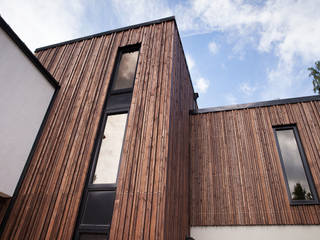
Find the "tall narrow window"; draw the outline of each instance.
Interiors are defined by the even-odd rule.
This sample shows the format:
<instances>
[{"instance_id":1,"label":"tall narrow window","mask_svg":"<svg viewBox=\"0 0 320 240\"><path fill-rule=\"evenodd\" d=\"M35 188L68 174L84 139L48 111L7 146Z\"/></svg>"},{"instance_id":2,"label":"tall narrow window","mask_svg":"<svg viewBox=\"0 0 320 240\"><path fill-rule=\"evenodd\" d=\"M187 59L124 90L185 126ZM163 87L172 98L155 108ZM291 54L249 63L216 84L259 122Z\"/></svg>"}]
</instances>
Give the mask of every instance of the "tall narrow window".
<instances>
[{"instance_id":1,"label":"tall narrow window","mask_svg":"<svg viewBox=\"0 0 320 240\"><path fill-rule=\"evenodd\" d=\"M138 51L133 51L135 52L126 52L121 55L121 59L119 63L119 66L115 75L115 80L113 83L112 90L129 89L133 87L133 85L135 73L136 64L138 55Z\"/></svg>"},{"instance_id":2,"label":"tall narrow window","mask_svg":"<svg viewBox=\"0 0 320 240\"><path fill-rule=\"evenodd\" d=\"M117 177L123 143L125 135L127 118L131 102L139 51L139 46L135 45L119 49L112 79L109 86L108 94L105 105L96 142L89 174L80 209L77 227L75 231L75 238L83 240L96 239L108 239L111 223L117 183Z\"/></svg>"},{"instance_id":3,"label":"tall narrow window","mask_svg":"<svg viewBox=\"0 0 320 240\"><path fill-rule=\"evenodd\" d=\"M123 113L125 114L108 115L107 120L104 132L100 149L99 157L98 157L93 179L93 184L109 184L116 183L117 173L120 158L122 147L123 138L124 136L127 117L128 113Z\"/></svg>"},{"instance_id":4,"label":"tall narrow window","mask_svg":"<svg viewBox=\"0 0 320 240\"><path fill-rule=\"evenodd\" d=\"M274 130L277 142L277 145L279 153L284 174L286 181L288 193L291 204L297 204L314 203L318 202L318 198L315 190L311 175L299 137L297 130L295 126L283 126L281 127L275 127Z\"/></svg>"}]
</instances>

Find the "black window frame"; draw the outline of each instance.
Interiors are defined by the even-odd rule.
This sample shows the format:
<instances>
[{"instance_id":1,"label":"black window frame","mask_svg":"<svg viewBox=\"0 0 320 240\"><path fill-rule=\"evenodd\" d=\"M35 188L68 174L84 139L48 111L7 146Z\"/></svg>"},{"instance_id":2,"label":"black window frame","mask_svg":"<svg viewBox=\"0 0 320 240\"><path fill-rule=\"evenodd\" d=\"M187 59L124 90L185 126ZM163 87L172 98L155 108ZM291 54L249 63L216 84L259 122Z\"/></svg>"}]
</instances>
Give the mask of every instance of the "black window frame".
<instances>
[{"instance_id":1,"label":"black window frame","mask_svg":"<svg viewBox=\"0 0 320 240\"><path fill-rule=\"evenodd\" d=\"M116 63L113 69L114 69L112 76L112 81L110 84L108 92L108 97L114 95L128 93L132 93L133 91L134 86L135 82L135 78L138 64L140 52L138 54L136 67L134 75L133 83L131 88L125 88L121 89L113 90L113 86L115 82L116 81L114 81L119 68L120 62L121 59L123 54L132 52L139 51L141 46L141 44L137 44L133 45L129 45L124 47L120 47L117 54Z\"/></svg>"},{"instance_id":2,"label":"black window frame","mask_svg":"<svg viewBox=\"0 0 320 240\"><path fill-rule=\"evenodd\" d=\"M128 45L123 47L119 47L113 68L113 70L109 84L106 98L104 104L102 113L100 117L99 126L95 139L95 143L92 152L88 171L86 179L86 183L82 193L81 201L78 212L77 222L74 231L73 239L80 239L80 235L83 233L94 234L106 234L106 239L109 239L109 236L111 225L99 225L85 224L81 223L85 210L89 191L115 191L116 193L119 170L121 162L121 152L119 163L116 183L97 184L93 184L93 178L98 160L101 145L108 116L127 113L127 121L129 117L129 113L136 77L137 70L139 61L141 44ZM132 86L131 88L112 90L122 55L129 52L133 52L139 50ZM120 106L122 107L113 107L119 103L117 96L124 96L125 103ZM127 122L126 123L124 138L125 138L127 126ZM109 103L113 100L112 104Z\"/></svg>"},{"instance_id":3,"label":"black window frame","mask_svg":"<svg viewBox=\"0 0 320 240\"><path fill-rule=\"evenodd\" d=\"M319 204L319 200L312 175L309 167L301 140L299 134L298 129L296 124L291 124L289 125L283 125L273 126L273 130L277 148L281 164L283 174L285 183L286 185L287 195L291 206L302 205L312 205ZM280 147L279 142L277 135L277 131L281 131L282 130L293 130L294 136L297 144L301 159L304 170L308 184L309 184L310 191L313 197L313 200L293 200L292 198L291 191L289 186L288 179Z\"/></svg>"},{"instance_id":4,"label":"black window frame","mask_svg":"<svg viewBox=\"0 0 320 240\"><path fill-rule=\"evenodd\" d=\"M106 111L104 115L104 117L101 130L98 134L98 138L96 146L94 153L92 165L92 168L89 174L89 180L88 184L93 185L89 187L93 189L96 188L100 190L102 186L107 189L110 190L115 190L117 186L118 176L121 158L122 153L121 153L119 162L118 167L117 177L115 183L93 183L93 179L95 171L97 165L101 147L102 142L104 134L104 130L109 116L116 115L124 114L128 114L127 118L128 120L129 112L129 108L125 109L127 110L123 109L120 111L116 111L110 112ZM126 126L125 129L124 137L125 139L126 130ZM127 126L127 121L126 124Z\"/></svg>"}]
</instances>

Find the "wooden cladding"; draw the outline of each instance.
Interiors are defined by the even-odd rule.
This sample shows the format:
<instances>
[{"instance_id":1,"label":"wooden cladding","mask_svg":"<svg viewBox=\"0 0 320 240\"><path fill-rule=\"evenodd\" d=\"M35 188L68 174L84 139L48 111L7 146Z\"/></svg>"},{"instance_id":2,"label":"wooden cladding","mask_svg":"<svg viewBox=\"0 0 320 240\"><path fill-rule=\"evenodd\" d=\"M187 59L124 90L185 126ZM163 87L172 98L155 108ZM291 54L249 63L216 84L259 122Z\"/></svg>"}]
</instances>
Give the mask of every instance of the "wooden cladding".
<instances>
[{"instance_id":1,"label":"wooden cladding","mask_svg":"<svg viewBox=\"0 0 320 240\"><path fill-rule=\"evenodd\" d=\"M0 197L0 223L1 223L5 215L7 209L10 202L10 198L6 198Z\"/></svg>"},{"instance_id":2,"label":"wooden cladding","mask_svg":"<svg viewBox=\"0 0 320 240\"><path fill-rule=\"evenodd\" d=\"M186 169L189 159L182 159L188 155L188 137L183 143L185 144L178 153L174 153L177 140L178 136L173 128L182 129L188 128L190 106L180 101L192 97L190 93L192 89L185 63L180 42L174 24L168 24L165 28L157 26L150 37L148 51L143 51L143 44L139 58L147 60L145 67L137 70L137 74L148 77L137 78L129 116L126 137L122 153L122 158L119 172L117 192L111 228L110 239L183 239L189 232L187 203L188 199L188 188L180 186L186 182ZM175 126L179 118L181 126ZM182 135L189 136L188 131Z\"/></svg>"},{"instance_id":3,"label":"wooden cladding","mask_svg":"<svg viewBox=\"0 0 320 240\"><path fill-rule=\"evenodd\" d=\"M116 54L118 45L125 34L118 35L109 35L87 41L78 42L60 47L47 50L38 54L39 59L58 81L61 86L52 108L27 172L2 235L2 239L70 239L72 236L82 192L93 146L96 132L112 69L112 63Z\"/></svg>"},{"instance_id":4,"label":"wooden cladding","mask_svg":"<svg viewBox=\"0 0 320 240\"><path fill-rule=\"evenodd\" d=\"M193 96L194 94L182 47L177 30L175 30L174 41L172 83L171 94L170 117L169 150L167 169L168 173L166 187L166 202L167 206L166 210L165 229L165 239L185 239L186 236L189 236L189 200L190 158L189 149L190 133L189 122L190 120L189 111L193 110L194 104Z\"/></svg>"},{"instance_id":5,"label":"wooden cladding","mask_svg":"<svg viewBox=\"0 0 320 240\"><path fill-rule=\"evenodd\" d=\"M142 26L53 47L38 52L37 56L41 62L58 81L61 86L28 169L25 176L2 235L2 239L72 239L81 199L99 123L118 49L126 45L141 44L136 76L119 171L115 203L110 235L110 239L183 239L189 232L188 196L189 112L192 105L193 92L175 23L173 19L159 23Z\"/></svg>"},{"instance_id":6,"label":"wooden cladding","mask_svg":"<svg viewBox=\"0 0 320 240\"><path fill-rule=\"evenodd\" d=\"M320 224L320 205L308 205L290 206L283 174L272 126L296 124L316 188L319 195L320 191L320 101L312 101L311 102L238 110L192 115L191 120L191 205L190 209L191 225L238 225L281 224Z\"/></svg>"}]
</instances>

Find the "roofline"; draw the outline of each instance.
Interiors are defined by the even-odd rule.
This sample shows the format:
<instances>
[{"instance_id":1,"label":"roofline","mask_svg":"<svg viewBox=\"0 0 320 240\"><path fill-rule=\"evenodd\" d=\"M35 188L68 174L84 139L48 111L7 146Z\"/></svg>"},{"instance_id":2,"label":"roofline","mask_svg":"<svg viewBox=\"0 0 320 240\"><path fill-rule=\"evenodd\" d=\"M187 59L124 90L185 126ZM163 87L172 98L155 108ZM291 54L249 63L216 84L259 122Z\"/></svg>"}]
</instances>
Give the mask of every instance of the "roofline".
<instances>
[{"instance_id":1,"label":"roofline","mask_svg":"<svg viewBox=\"0 0 320 240\"><path fill-rule=\"evenodd\" d=\"M193 98L195 102L196 105L196 109L198 109L198 106L197 99L199 96L199 95L196 91L195 93L195 89L194 89L192 80L189 68L187 61L185 52L183 46L181 38L178 27L177 23L174 17L174 23L177 31L178 39L180 43L183 55L184 60L186 65L187 70L190 82L193 92Z\"/></svg>"},{"instance_id":2,"label":"roofline","mask_svg":"<svg viewBox=\"0 0 320 240\"><path fill-rule=\"evenodd\" d=\"M50 45L38 48L35 51L35 53L49 49L80 41L87 40L97 37L110 34L137 28L150 25L157 24L164 22L170 21L174 21L175 26L177 30L178 38L180 42L182 49L187 68L188 68L188 72L191 85L192 88L194 93L195 93L190 73L186 59L186 58L178 28L175 16L171 16L169 17L163 18L138 24L128 26L111 30L106 31L90 35L70 40Z\"/></svg>"},{"instance_id":3,"label":"roofline","mask_svg":"<svg viewBox=\"0 0 320 240\"><path fill-rule=\"evenodd\" d=\"M173 19L175 22L175 18L174 16L170 16L170 17L163 18L138 24L128 26L111 30L98 33L70 40L54 44L42 47L36 49L35 52L37 52L49 49L50 48L58 47L64 45L69 44L80 41L87 40L93 38L98 37L109 34L119 32L137 28L150 25L157 24L168 21L172 21Z\"/></svg>"},{"instance_id":4,"label":"roofline","mask_svg":"<svg viewBox=\"0 0 320 240\"><path fill-rule=\"evenodd\" d=\"M198 114L211 113L225 111L238 110L254 108L261 107L268 107L278 105L290 104L306 102L315 101L320 101L320 95L312 95L314 96L309 96L293 98L281 99L277 100L265 101L249 103L245 104L241 104L225 106L208 108L198 109L197 111L193 111L190 113L194 115Z\"/></svg>"},{"instance_id":5,"label":"roofline","mask_svg":"<svg viewBox=\"0 0 320 240\"><path fill-rule=\"evenodd\" d=\"M4 30L11 39L20 49L32 63L42 74L49 82L56 90L60 87L58 82L57 81L45 68L26 45L25 44L5 21L0 14L0 28Z\"/></svg>"}]
</instances>

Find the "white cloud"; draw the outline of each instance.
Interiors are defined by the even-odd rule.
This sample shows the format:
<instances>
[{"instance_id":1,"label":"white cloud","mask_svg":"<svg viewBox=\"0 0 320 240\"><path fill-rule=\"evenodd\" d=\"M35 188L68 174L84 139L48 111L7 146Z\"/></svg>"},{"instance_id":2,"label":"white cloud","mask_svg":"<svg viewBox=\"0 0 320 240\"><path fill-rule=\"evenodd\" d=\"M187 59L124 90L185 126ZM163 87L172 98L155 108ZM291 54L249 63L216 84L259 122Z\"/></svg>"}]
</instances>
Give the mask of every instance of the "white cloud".
<instances>
[{"instance_id":1,"label":"white cloud","mask_svg":"<svg viewBox=\"0 0 320 240\"><path fill-rule=\"evenodd\" d=\"M291 87L294 80L290 70L289 68L278 66L278 68L270 70L267 74L268 80L265 90L263 94L264 98L266 99L283 98L287 97L287 90ZM278 80L281 79L281 81Z\"/></svg>"},{"instance_id":2,"label":"white cloud","mask_svg":"<svg viewBox=\"0 0 320 240\"><path fill-rule=\"evenodd\" d=\"M105 14L102 18L108 24L113 21L119 22L124 26L142 22L172 15L176 15L177 22L182 36L220 31L229 37L228 44L234 44L233 52L241 57L245 55L245 50L248 45L258 51L274 54L278 60L274 68L267 71L268 82L258 89L265 88L263 96L288 95L288 89L300 84L303 78L302 76L296 76L297 69L302 66L310 66L320 57L320 36L319 31L320 27L319 2L312 0L272 0L258 1L234 0L195 0L181 1L175 5L167 0L112 0L106 4L102 4L97 0L89 3L85 0L55 1L31 0L27 1L19 0L1 0L0 13L13 29L30 48L38 47L78 37L88 33L82 33L84 27L90 29L90 24L84 23L86 11L90 8L93 12L92 5L103 6ZM189 67L194 79L204 79L198 71L195 63L190 56L188 62ZM213 41L210 48L215 54L218 48Z\"/></svg>"},{"instance_id":3,"label":"white cloud","mask_svg":"<svg viewBox=\"0 0 320 240\"><path fill-rule=\"evenodd\" d=\"M263 90L261 95L264 100L283 98L286 98L296 96L301 96L310 95L311 84L305 84L305 80L308 75L307 69L300 70L299 68L293 69L282 62L283 63L279 63L277 67L268 71L267 74L267 81L263 87Z\"/></svg>"},{"instance_id":4,"label":"white cloud","mask_svg":"<svg viewBox=\"0 0 320 240\"><path fill-rule=\"evenodd\" d=\"M244 82L240 84L240 91L247 96L251 96L256 90L257 88L252 86L248 83L246 82Z\"/></svg>"},{"instance_id":5,"label":"white cloud","mask_svg":"<svg viewBox=\"0 0 320 240\"><path fill-rule=\"evenodd\" d=\"M294 73L303 66L310 66L320 57L320 36L319 32L320 26L319 1L309 0L269 0L257 3L243 0L194 0L180 5L177 14L178 23L183 22L178 19L189 17L188 24L181 23L184 35L191 35L217 31L223 32L229 36L230 43L234 45L233 52L244 59L245 50L248 45L258 51L270 53L274 54L277 58L277 62L276 67L268 71L268 81L269 93L264 95L280 96L293 94L292 87L300 84L303 79L302 77L296 77Z\"/></svg>"},{"instance_id":6,"label":"white cloud","mask_svg":"<svg viewBox=\"0 0 320 240\"><path fill-rule=\"evenodd\" d=\"M80 35L81 29L81 19L84 12L84 5L83 0L72 0L68 1L60 0L51 1L35 0L23 1L25 0L1 0L1 6L0 13L5 20L13 29L21 39L25 42L27 46L33 50L34 48L67 40L74 38Z\"/></svg>"},{"instance_id":7,"label":"white cloud","mask_svg":"<svg viewBox=\"0 0 320 240\"><path fill-rule=\"evenodd\" d=\"M186 59L188 66L189 70L192 71L195 65L195 61L194 60L191 56L190 54L186 53Z\"/></svg>"},{"instance_id":8,"label":"white cloud","mask_svg":"<svg viewBox=\"0 0 320 240\"><path fill-rule=\"evenodd\" d=\"M124 25L129 25L172 15L176 15L177 22L182 35L190 35L208 33L218 31L225 33L228 37L227 41L234 46L232 52L241 59L245 59L246 47L250 46L258 51L272 53L277 57L278 62L273 69L266 71L268 82L258 88L265 88L264 96L283 95L291 86L298 85L301 79L294 76L294 70L302 65L297 63L297 59L301 59L303 64L311 65L320 55L320 35L318 31L320 24L320 16L318 12L318 5L316 1L310 0L274 0L258 1L232 0L195 0L183 1L177 4L169 4L169 0L111 0L110 7L118 20ZM195 83L203 77L198 71L195 63L191 57L187 55L188 65ZM256 90L243 84L241 91L247 95L253 94ZM209 48L214 55L218 49L217 43L212 42Z\"/></svg>"},{"instance_id":9,"label":"white cloud","mask_svg":"<svg viewBox=\"0 0 320 240\"><path fill-rule=\"evenodd\" d=\"M218 30L222 30L239 29L239 26L244 26L249 24L254 20L256 15L254 7L248 4L244 4L243 1L221 0L217 0L213 1L209 0L195 0L185 5L186 8L184 12L191 12L194 14L188 14L194 17L193 25L187 26L185 30L195 31L193 30L195 29L194 25L202 27L202 30L206 29L207 31Z\"/></svg>"},{"instance_id":10,"label":"white cloud","mask_svg":"<svg viewBox=\"0 0 320 240\"><path fill-rule=\"evenodd\" d=\"M170 7L168 0L111 0L110 6L118 19L125 25L132 24L155 19L172 15L176 15L179 28L182 34L199 34L217 31L222 31L228 33L232 40L234 45L234 52L243 55L242 50L249 44L262 52L274 52L279 58L279 62L281 61L293 67L295 56L300 57L306 61L313 63L317 59L320 54L320 33L319 35L320 16L318 13L318 2L313 0L274 0L258 1L230 0L191 0L174 5ZM218 50L217 46L214 42L210 44L210 49L214 54Z\"/></svg>"},{"instance_id":11,"label":"white cloud","mask_svg":"<svg viewBox=\"0 0 320 240\"><path fill-rule=\"evenodd\" d=\"M211 41L208 46L211 53L214 55L218 52L218 48L217 44L213 41Z\"/></svg>"},{"instance_id":12,"label":"white cloud","mask_svg":"<svg viewBox=\"0 0 320 240\"><path fill-rule=\"evenodd\" d=\"M188 16L193 16L193 20L189 20L190 24L185 26L184 31L197 32L201 33L204 31L228 31L233 34L237 41L250 41L253 33L257 39L257 49L261 51L270 51L275 50L280 58L285 61L290 61L294 55L300 56L307 60L314 60L314 58L319 56L320 50L320 35L318 31L320 23L320 16L318 13L318 5L317 1L309 0L300 1L292 0L268 0L262 5L248 4L247 1L217 0L213 1L209 0L195 0L190 3L184 5L184 11L178 12ZM180 18L179 14L176 18Z\"/></svg>"},{"instance_id":13,"label":"white cloud","mask_svg":"<svg viewBox=\"0 0 320 240\"><path fill-rule=\"evenodd\" d=\"M306 61L312 61L320 55L320 48L319 44L320 39L320 35L318 30L320 25L320 16L317 9L319 2L310 0L302 1L283 0L279 1L272 0L274 1L269 1L265 8L261 10L258 20L262 27L261 36L259 43L259 50L264 51L269 51L273 48L282 61L288 64L292 64L293 58L296 56L302 57Z\"/></svg>"},{"instance_id":14,"label":"white cloud","mask_svg":"<svg viewBox=\"0 0 320 240\"><path fill-rule=\"evenodd\" d=\"M188 66L193 82L194 87L197 92L205 94L206 93L208 88L209 88L210 82L201 75L196 65L195 61L192 56L188 53L186 53L186 58Z\"/></svg>"},{"instance_id":15,"label":"white cloud","mask_svg":"<svg viewBox=\"0 0 320 240\"><path fill-rule=\"evenodd\" d=\"M208 88L209 88L209 81L204 78L201 77L195 80L195 87L196 91L198 91L200 93L206 93Z\"/></svg>"},{"instance_id":16,"label":"white cloud","mask_svg":"<svg viewBox=\"0 0 320 240\"><path fill-rule=\"evenodd\" d=\"M160 18L171 16L173 15L173 11L169 7L167 1L155 0L111 0L111 6L113 10L116 14L120 22L126 26L130 24L135 24Z\"/></svg>"},{"instance_id":17,"label":"white cloud","mask_svg":"<svg viewBox=\"0 0 320 240\"><path fill-rule=\"evenodd\" d=\"M237 99L233 94L229 93L225 95L225 97L226 103L232 105L237 103Z\"/></svg>"}]
</instances>

